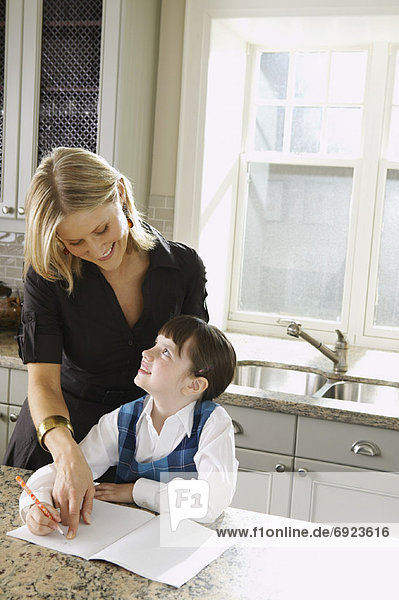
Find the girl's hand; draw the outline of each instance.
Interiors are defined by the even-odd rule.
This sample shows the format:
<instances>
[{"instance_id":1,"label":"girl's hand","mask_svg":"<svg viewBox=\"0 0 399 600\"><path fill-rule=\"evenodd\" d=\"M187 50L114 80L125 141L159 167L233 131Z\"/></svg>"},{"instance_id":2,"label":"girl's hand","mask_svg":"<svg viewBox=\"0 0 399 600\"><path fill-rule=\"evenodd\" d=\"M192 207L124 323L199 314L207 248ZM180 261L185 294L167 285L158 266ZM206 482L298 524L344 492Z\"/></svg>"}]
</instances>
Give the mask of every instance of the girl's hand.
<instances>
[{"instance_id":1,"label":"girl's hand","mask_svg":"<svg viewBox=\"0 0 399 600\"><path fill-rule=\"evenodd\" d=\"M61 520L59 513L52 505L46 503L42 503L54 517L55 522L44 514L36 504L32 505L29 510L26 517L26 524L31 532L37 535L47 535L56 529L58 524Z\"/></svg>"},{"instance_id":2,"label":"girl's hand","mask_svg":"<svg viewBox=\"0 0 399 600\"><path fill-rule=\"evenodd\" d=\"M95 486L95 498L99 500L121 502L133 502L133 497L132 495L134 483L115 484L111 483L101 483Z\"/></svg>"}]
</instances>

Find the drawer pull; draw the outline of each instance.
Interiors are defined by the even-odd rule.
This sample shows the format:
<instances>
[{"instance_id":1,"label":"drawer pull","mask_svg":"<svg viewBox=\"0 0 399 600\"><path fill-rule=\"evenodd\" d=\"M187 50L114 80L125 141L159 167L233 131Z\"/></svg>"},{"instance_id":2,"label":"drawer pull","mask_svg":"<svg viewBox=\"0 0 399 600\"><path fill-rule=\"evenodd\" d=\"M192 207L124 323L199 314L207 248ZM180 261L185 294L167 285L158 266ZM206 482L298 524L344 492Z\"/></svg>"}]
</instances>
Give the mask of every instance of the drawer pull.
<instances>
[{"instance_id":1,"label":"drawer pull","mask_svg":"<svg viewBox=\"0 0 399 600\"><path fill-rule=\"evenodd\" d=\"M11 413L9 417L9 420L13 423L15 423L17 421L18 417L18 415L14 413Z\"/></svg>"},{"instance_id":2,"label":"drawer pull","mask_svg":"<svg viewBox=\"0 0 399 600\"><path fill-rule=\"evenodd\" d=\"M280 464L276 464L275 469L276 472L281 473L285 472L286 470L286 468L284 464L278 463Z\"/></svg>"},{"instance_id":3,"label":"drawer pull","mask_svg":"<svg viewBox=\"0 0 399 600\"><path fill-rule=\"evenodd\" d=\"M234 430L234 434L236 435L241 434L243 433L243 429L241 425L236 421L232 419L232 422Z\"/></svg>"},{"instance_id":4,"label":"drawer pull","mask_svg":"<svg viewBox=\"0 0 399 600\"><path fill-rule=\"evenodd\" d=\"M306 468L302 467L300 467L297 472L300 477L304 477L308 474L308 470Z\"/></svg>"},{"instance_id":5,"label":"drawer pull","mask_svg":"<svg viewBox=\"0 0 399 600\"><path fill-rule=\"evenodd\" d=\"M351 449L355 454L359 454L367 456L379 456L381 453L380 448L373 442L361 440L356 442L352 444Z\"/></svg>"}]
</instances>

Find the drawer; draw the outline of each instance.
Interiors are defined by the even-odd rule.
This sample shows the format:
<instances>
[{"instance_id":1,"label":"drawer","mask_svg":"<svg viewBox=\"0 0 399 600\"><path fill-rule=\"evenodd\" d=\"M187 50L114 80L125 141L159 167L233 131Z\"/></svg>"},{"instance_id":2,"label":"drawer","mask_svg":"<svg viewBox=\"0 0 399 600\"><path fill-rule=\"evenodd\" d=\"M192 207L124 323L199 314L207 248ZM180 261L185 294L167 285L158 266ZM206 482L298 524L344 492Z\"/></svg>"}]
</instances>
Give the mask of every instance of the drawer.
<instances>
[{"instance_id":1,"label":"drawer","mask_svg":"<svg viewBox=\"0 0 399 600\"><path fill-rule=\"evenodd\" d=\"M24 401L27 396L28 386L28 372L25 370L11 369L10 374L10 386L9 403L15 405L22 406Z\"/></svg>"},{"instance_id":2,"label":"drawer","mask_svg":"<svg viewBox=\"0 0 399 600\"><path fill-rule=\"evenodd\" d=\"M293 471L294 460L292 456L281 455L274 453L262 452L249 449L237 448L236 453L236 457L239 462L239 469L249 471L256 471L281 474L291 472Z\"/></svg>"},{"instance_id":3,"label":"drawer","mask_svg":"<svg viewBox=\"0 0 399 600\"><path fill-rule=\"evenodd\" d=\"M385 471L399 471L399 431L378 428L309 418L305 417L298 417L298 423L297 440L295 456L330 462L362 468ZM358 449L366 450L375 446L377 454L372 456L354 452L357 443Z\"/></svg>"},{"instance_id":4,"label":"drawer","mask_svg":"<svg viewBox=\"0 0 399 600\"><path fill-rule=\"evenodd\" d=\"M279 413L275 413L252 408L233 406L224 404L223 406L229 414L233 420L236 432L236 446L238 447L292 455L294 449L296 425L297 416Z\"/></svg>"},{"instance_id":5,"label":"drawer","mask_svg":"<svg viewBox=\"0 0 399 600\"><path fill-rule=\"evenodd\" d=\"M0 403L8 403L9 380L9 369L4 367L0 367Z\"/></svg>"}]
</instances>

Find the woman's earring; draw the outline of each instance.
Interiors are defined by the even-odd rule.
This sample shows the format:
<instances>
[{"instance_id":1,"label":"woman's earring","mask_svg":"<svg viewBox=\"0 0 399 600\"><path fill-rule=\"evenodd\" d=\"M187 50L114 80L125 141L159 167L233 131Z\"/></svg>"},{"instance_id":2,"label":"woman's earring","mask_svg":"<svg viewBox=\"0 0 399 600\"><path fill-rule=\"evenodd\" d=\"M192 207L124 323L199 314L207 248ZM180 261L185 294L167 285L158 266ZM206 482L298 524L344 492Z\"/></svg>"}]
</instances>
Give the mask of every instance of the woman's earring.
<instances>
[{"instance_id":1,"label":"woman's earring","mask_svg":"<svg viewBox=\"0 0 399 600\"><path fill-rule=\"evenodd\" d=\"M122 206L122 210L127 220L127 222L129 229L133 227L133 222L130 216L129 215L126 203L125 202Z\"/></svg>"},{"instance_id":2,"label":"woman's earring","mask_svg":"<svg viewBox=\"0 0 399 600\"><path fill-rule=\"evenodd\" d=\"M70 254L70 251L64 246L63 250L63 254L66 255Z\"/></svg>"}]
</instances>

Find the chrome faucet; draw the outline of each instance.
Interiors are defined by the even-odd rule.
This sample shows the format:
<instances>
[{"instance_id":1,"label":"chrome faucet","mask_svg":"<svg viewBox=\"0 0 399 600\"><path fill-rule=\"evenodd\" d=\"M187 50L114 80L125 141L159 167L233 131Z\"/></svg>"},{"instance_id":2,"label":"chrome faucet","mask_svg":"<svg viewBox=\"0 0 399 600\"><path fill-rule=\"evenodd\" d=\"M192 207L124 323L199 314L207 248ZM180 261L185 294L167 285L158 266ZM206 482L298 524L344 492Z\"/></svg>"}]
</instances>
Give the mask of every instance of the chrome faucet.
<instances>
[{"instance_id":1,"label":"chrome faucet","mask_svg":"<svg viewBox=\"0 0 399 600\"><path fill-rule=\"evenodd\" d=\"M302 338L313 346L334 363L334 372L343 373L347 371L348 367L347 357L348 353L348 342L346 337L340 330L336 329L337 336L337 340L335 344L334 350L332 350L322 343L314 338L303 330L301 324L292 320L287 327L287 334L296 338L300 337Z\"/></svg>"}]
</instances>

